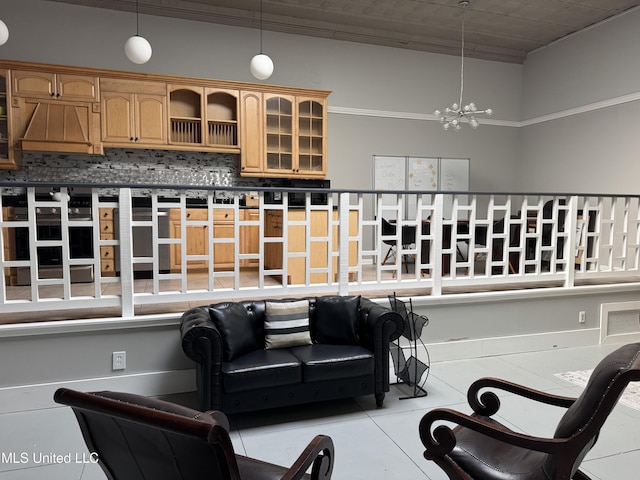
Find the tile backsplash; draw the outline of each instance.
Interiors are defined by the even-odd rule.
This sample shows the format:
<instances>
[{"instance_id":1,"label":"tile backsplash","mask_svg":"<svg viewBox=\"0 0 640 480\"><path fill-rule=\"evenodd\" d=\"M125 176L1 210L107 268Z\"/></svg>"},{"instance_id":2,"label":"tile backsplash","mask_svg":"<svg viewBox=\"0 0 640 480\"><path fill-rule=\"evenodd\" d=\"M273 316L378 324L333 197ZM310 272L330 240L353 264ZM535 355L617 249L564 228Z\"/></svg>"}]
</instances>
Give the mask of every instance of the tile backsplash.
<instances>
[{"instance_id":1,"label":"tile backsplash","mask_svg":"<svg viewBox=\"0 0 640 480\"><path fill-rule=\"evenodd\" d=\"M209 186L213 185L236 186L269 185L264 179L248 178L240 177L239 172L240 157L235 154L230 154L152 150L106 149L103 155L23 153L22 170L10 171L0 171L0 181L13 182L43 182L51 184L70 182L74 183L101 184L143 184Z\"/></svg>"}]
</instances>

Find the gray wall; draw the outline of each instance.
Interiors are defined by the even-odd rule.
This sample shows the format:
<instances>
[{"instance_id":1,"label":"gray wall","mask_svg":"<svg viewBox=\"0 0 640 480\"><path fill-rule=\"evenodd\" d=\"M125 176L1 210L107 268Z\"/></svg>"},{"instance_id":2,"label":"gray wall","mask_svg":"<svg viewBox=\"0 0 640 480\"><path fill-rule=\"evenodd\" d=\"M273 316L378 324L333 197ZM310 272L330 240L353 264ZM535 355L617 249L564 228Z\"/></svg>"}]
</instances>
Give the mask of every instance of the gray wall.
<instances>
[{"instance_id":1,"label":"gray wall","mask_svg":"<svg viewBox=\"0 0 640 480\"><path fill-rule=\"evenodd\" d=\"M529 55L524 65L523 119L537 121L546 115L557 116L561 118L523 127L519 161L522 175L518 186L524 191L550 191L591 192L637 194L637 178L640 173L638 123L640 116L640 9L636 8L617 18L588 29Z\"/></svg>"},{"instance_id":2,"label":"gray wall","mask_svg":"<svg viewBox=\"0 0 640 480\"><path fill-rule=\"evenodd\" d=\"M329 118L328 176L336 188L371 188L372 156L377 154L469 157L472 163L470 184L472 189L493 190L507 189L517 181L518 128L484 126L476 132L467 131L462 134L443 132L437 121L407 120L407 117L430 115L437 108L444 108L458 98L459 57L369 46L353 43L264 32L264 49L274 60L276 73L265 83L331 90L329 108L355 109L356 115L331 114ZM142 15L140 19L140 33L152 43L153 56L147 64L140 66L130 63L123 54L123 43L136 31L134 14L35 0L20 0L3 7L1 14L10 31L10 41L0 48L0 58L145 72L257 82L249 73L249 60L257 53L259 33L254 30ZM465 66L467 100L473 100L480 106L494 108L496 120L516 121L519 117L523 66L468 59ZM372 110L387 116L383 118L366 117Z\"/></svg>"}]
</instances>

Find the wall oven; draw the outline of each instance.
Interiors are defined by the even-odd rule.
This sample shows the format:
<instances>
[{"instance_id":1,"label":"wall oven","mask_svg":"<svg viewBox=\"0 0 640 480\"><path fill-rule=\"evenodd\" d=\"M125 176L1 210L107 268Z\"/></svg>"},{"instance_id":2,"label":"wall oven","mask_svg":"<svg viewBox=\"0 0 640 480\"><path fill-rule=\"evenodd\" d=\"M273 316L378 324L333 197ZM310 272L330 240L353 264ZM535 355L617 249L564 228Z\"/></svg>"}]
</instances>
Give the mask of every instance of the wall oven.
<instances>
[{"instance_id":1,"label":"wall oven","mask_svg":"<svg viewBox=\"0 0 640 480\"><path fill-rule=\"evenodd\" d=\"M28 227L15 228L15 260L30 260L32 266L37 265L39 279L62 278L63 272L63 250L62 245L44 245L36 247L36 252L30 252L30 231ZM78 207L70 204L68 211L69 227L68 225L69 254L71 259L86 259L90 260L94 258L93 239L92 226L73 226L73 221L86 220L91 220L91 208L86 206ZM36 238L39 242L46 241L60 242L63 236L61 220L60 207L36 207L36 214ZM70 279L71 283L92 282L94 278L93 265L70 265ZM31 284L30 267L16 267L17 285L27 285ZM28 220L28 207L16 207L14 213L15 220Z\"/></svg>"}]
</instances>

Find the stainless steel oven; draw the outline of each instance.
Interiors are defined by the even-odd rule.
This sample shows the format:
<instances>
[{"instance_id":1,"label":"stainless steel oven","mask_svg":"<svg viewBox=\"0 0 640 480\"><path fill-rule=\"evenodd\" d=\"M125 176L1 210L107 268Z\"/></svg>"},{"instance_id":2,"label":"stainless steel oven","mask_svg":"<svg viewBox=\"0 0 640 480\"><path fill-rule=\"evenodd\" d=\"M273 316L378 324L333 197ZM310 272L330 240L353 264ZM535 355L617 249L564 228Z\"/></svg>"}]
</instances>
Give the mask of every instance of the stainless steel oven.
<instances>
[{"instance_id":1,"label":"stainless steel oven","mask_svg":"<svg viewBox=\"0 0 640 480\"><path fill-rule=\"evenodd\" d=\"M30 237L31 233L27 227L15 228L16 260L30 260L32 265L37 264L38 278L42 279L53 278L62 278L63 250L62 245L46 245L38 246L35 253L30 251ZM71 259L93 259L94 255L93 242L92 226L73 226L74 221L85 220L91 220L91 208L86 206L76 206L70 203L68 210L69 226L68 224L69 255ZM58 242L62 241L61 207L39 207L35 208L36 238L39 242L53 241ZM93 265L71 265L70 270L70 279L71 283L92 282L94 278ZM31 284L30 268L24 267L16 267L17 285L27 285ZM15 220L28 220L28 207L16 207L14 216Z\"/></svg>"}]
</instances>

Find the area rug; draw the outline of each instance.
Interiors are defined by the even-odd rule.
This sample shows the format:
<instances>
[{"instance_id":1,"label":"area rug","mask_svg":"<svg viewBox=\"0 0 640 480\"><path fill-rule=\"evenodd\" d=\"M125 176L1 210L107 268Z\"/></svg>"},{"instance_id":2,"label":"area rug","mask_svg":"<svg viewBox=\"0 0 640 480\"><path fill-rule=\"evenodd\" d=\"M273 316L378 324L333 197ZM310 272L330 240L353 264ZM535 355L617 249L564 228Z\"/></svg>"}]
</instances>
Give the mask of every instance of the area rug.
<instances>
[{"instance_id":1,"label":"area rug","mask_svg":"<svg viewBox=\"0 0 640 480\"><path fill-rule=\"evenodd\" d=\"M640 384L633 382L627 386L619 402L633 409L640 411ZM578 371L559 373L555 374L555 376L578 386L584 387L586 384L593 370L584 370L582 371Z\"/></svg>"}]
</instances>

